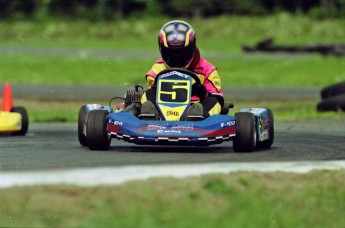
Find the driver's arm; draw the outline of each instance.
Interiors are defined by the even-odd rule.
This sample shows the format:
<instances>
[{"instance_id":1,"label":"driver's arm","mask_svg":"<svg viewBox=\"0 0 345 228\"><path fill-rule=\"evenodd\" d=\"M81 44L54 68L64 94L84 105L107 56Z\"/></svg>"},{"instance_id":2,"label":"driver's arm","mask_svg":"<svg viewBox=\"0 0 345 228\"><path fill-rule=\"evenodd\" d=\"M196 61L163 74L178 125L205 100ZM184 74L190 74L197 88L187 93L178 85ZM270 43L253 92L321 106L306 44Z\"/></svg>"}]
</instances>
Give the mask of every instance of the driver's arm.
<instances>
[{"instance_id":1,"label":"driver's arm","mask_svg":"<svg viewBox=\"0 0 345 228\"><path fill-rule=\"evenodd\" d=\"M213 96L217 98L218 102L222 105L224 104L223 92L221 88L221 82L220 77L217 70L216 69L205 79L204 84L204 85L208 93L206 94L209 96Z\"/></svg>"},{"instance_id":2,"label":"driver's arm","mask_svg":"<svg viewBox=\"0 0 345 228\"><path fill-rule=\"evenodd\" d=\"M155 80L155 78L151 77L153 76L147 75L146 76L147 86L149 90L153 85Z\"/></svg>"},{"instance_id":3,"label":"driver's arm","mask_svg":"<svg viewBox=\"0 0 345 228\"><path fill-rule=\"evenodd\" d=\"M146 74L146 78L147 84L148 89L150 89L153 85L157 74L163 70L167 69L167 67L164 63L163 60L159 59L156 63L155 62L149 72Z\"/></svg>"},{"instance_id":4,"label":"driver's arm","mask_svg":"<svg viewBox=\"0 0 345 228\"><path fill-rule=\"evenodd\" d=\"M207 91L212 94L221 95L222 97L223 93L221 87L221 82L220 77L217 70L215 70L206 78L205 78L204 82L204 86L205 86Z\"/></svg>"}]
</instances>

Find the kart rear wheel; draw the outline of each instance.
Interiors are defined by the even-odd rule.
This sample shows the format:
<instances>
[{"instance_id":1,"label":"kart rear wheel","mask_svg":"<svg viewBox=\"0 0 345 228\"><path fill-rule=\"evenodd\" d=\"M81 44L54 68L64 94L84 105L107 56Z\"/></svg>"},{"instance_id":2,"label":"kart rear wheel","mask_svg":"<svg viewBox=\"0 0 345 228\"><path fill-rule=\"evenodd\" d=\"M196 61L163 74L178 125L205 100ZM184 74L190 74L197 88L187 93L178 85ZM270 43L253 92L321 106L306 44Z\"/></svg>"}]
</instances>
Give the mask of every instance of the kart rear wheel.
<instances>
[{"instance_id":1,"label":"kart rear wheel","mask_svg":"<svg viewBox=\"0 0 345 228\"><path fill-rule=\"evenodd\" d=\"M274 139L274 118L272 110L268 109L267 108L267 113L269 125L269 134L270 138L267 140L260 142L257 143L256 147L262 149L267 149L271 147L273 143Z\"/></svg>"},{"instance_id":2,"label":"kart rear wheel","mask_svg":"<svg viewBox=\"0 0 345 228\"><path fill-rule=\"evenodd\" d=\"M26 134L28 130L29 122L28 115L26 109L23 107L19 106L17 107L13 107L11 110L11 112L15 112L20 114L22 119L22 125L21 130L17 131L18 132L13 132L12 135L22 136Z\"/></svg>"},{"instance_id":3,"label":"kart rear wheel","mask_svg":"<svg viewBox=\"0 0 345 228\"><path fill-rule=\"evenodd\" d=\"M83 134L84 129L84 125L85 125L87 111L86 109L86 105L82 105L80 109L78 115L78 140L81 145L86 146L87 146L87 139L84 133Z\"/></svg>"},{"instance_id":4,"label":"kart rear wheel","mask_svg":"<svg viewBox=\"0 0 345 228\"><path fill-rule=\"evenodd\" d=\"M89 113L87 121L87 137L86 135L88 147L92 150L108 150L110 145L111 139L111 138L108 134L106 124L106 118L108 114L108 112L104 110L91 110Z\"/></svg>"},{"instance_id":5,"label":"kart rear wheel","mask_svg":"<svg viewBox=\"0 0 345 228\"><path fill-rule=\"evenodd\" d=\"M233 141L233 148L235 152L253 152L256 144L256 137L255 122L255 118L253 114L248 112L240 112L235 114L236 122L236 135Z\"/></svg>"}]
</instances>

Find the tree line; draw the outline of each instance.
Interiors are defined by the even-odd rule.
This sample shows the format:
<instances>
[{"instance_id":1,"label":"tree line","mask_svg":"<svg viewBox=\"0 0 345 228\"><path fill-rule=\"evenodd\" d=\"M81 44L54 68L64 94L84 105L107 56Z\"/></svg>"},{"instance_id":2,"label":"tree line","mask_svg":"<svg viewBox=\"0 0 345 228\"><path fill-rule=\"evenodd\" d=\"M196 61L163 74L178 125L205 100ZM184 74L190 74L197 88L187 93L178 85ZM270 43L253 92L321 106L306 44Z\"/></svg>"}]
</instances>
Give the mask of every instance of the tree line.
<instances>
[{"instance_id":1,"label":"tree line","mask_svg":"<svg viewBox=\"0 0 345 228\"><path fill-rule=\"evenodd\" d=\"M0 20L41 19L45 19L49 17L69 19L84 19L92 21L112 20L131 17L150 16L189 17L196 18L217 16L220 15L246 15L257 16L277 13L278 12L288 12L294 14L302 14L321 19L326 18L345 18L345 0L0 0Z\"/></svg>"}]
</instances>

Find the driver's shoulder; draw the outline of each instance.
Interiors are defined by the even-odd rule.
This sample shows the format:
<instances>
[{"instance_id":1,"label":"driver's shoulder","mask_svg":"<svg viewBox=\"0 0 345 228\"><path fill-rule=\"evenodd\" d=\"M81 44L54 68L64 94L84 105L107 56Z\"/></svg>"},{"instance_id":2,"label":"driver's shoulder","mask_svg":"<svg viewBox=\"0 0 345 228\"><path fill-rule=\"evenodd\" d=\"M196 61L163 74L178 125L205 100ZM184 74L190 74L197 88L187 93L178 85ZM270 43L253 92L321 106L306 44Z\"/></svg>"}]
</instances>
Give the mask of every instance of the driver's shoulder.
<instances>
[{"instance_id":1,"label":"driver's shoulder","mask_svg":"<svg viewBox=\"0 0 345 228\"><path fill-rule=\"evenodd\" d=\"M214 65L207 60L202 58L201 57L198 63L197 63L193 69L190 69L194 72L198 74L202 74L206 76L213 72L216 68Z\"/></svg>"},{"instance_id":2,"label":"driver's shoulder","mask_svg":"<svg viewBox=\"0 0 345 228\"><path fill-rule=\"evenodd\" d=\"M160 59L156 61L153 65L151 69L152 73L153 71L155 75L164 70L168 68L166 64L165 65L164 61L159 61L162 59Z\"/></svg>"}]
</instances>

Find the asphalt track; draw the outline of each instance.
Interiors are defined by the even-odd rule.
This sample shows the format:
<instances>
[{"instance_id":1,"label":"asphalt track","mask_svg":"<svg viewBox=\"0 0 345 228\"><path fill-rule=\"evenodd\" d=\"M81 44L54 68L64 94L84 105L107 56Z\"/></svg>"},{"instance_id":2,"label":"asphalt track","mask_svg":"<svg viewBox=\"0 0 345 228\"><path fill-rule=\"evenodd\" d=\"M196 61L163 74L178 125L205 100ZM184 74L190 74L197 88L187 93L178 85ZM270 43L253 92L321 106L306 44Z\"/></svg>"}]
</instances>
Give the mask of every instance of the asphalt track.
<instances>
[{"instance_id":1,"label":"asphalt track","mask_svg":"<svg viewBox=\"0 0 345 228\"><path fill-rule=\"evenodd\" d=\"M105 152L97 151L91 151L87 148L79 145L77 138L77 123L47 123L43 124L31 123L28 134L24 137L0 136L0 172L44 170L60 170L80 168L118 167L148 165L166 165L171 164L175 165L188 164L209 164L235 162L236 163L277 162L334 161L345 161L345 139L345 119L333 119L331 120L307 120L280 122L275 122L275 142L270 150L264 150L251 153L233 153L232 142L206 147L188 147L138 146L113 139L110 150ZM87 93L95 99L113 96L115 88L118 93L123 94L127 86L105 86L51 85L34 85L12 84L15 98L36 99L88 100ZM226 94L237 99L252 99L260 97L260 99L317 99L319 92L319 88L273 88L269 89L261 88L237 88L225 87Z\"/></svg>"},{"instance_id":2,"label":"asphalt track","mask_svg":"<svg viewBox=\"0 0 345 228\"><path fill-rule=\"evenodd\" d=\"M109 167L118 167L138 165L197 164L239 162L283 162L296 161L300 162L307 161L330 161L345 160L345 127L345 120L341 119L334 120L320 121L316 120L291 122L276 122L276 135L274 144L270 150L263 150L250 153L233 153L232 142L204 147L190 147L140 146L113 139L111 146L109 151L91 151L86 147L80 146L77 137L77 125L72 123L57 123L31 124L28 134L22 137L0 136L0 171L59 170L74 168Z\"/></svg>"}]
</instances>

